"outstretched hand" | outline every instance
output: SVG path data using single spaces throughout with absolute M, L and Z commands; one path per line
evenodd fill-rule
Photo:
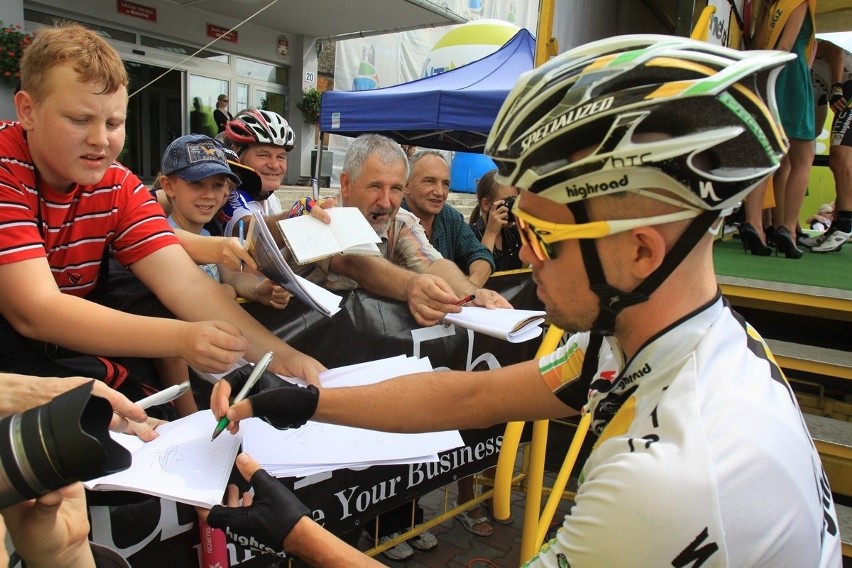
M 242 453 L 237 456 L 236 465 L 243 477 L 250 482 L 254 490 L 254 495 L 247 493 L 243 495 L 241 504 L 238 489 L 235 485 L 229 485 L 226 497 L 226 506 L 215 505 L 209 512 L 199 508 L 199 514 L 211 527 L 223 529 L 230 539 L 246 544 L 250 549 L 269 554 L 280 554 L 284 549 L 284 541 L 294 526 L 305 517 L 310 518 L 311 512 L 296 496 L 277 480 L 261 469 L 258 463 L 247 453 Z
M 476 290 L 474 304 L 478 306 L 485 307 L 489 309 L 500 308 L 513 309 L 513 306 L 500 294 L 492 290 L 481 288 Z
M 224 372 L 243 356 L 250 345 L 249 341 L 242 333 L 240 329 L 231 323 L 220 321 L 204 321 L 202 322 L 184 322 L 183 333 L 179 336 L 178 350 L 182 358 L 186 360 L 189 365 L 203 372 Z
M 430 326 L 436 324 L 449 312 L 459 312 L 460 308 L 454 305 L 458 298 L 452 288 L 444 279 L 434 275 L 426 274 L 420 274 L 413 278 L 406 293 L 409 310 L 419 325 Z
M 263 278 L 258 281 L 254 288 L 254 292 L 256 301 L 262 304 L 278 309 L 285 309 L 293 295 L 281 286 L 276 284 L 267 278 Z

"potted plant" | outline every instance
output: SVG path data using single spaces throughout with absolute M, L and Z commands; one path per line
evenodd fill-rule
M 303 91 L 303 97 L 301 101 L 296 103 L 296 107 L 301 111 L 305 122 L 310 125 L 316 125 L 319 123 L 321 92 L 312 87 Z
M 5 26 L 0 19 L 0 78 L 7 87 L 14 88 L 20 76 L 20 62 L 24 49 L 33 41 L 33 36 L 25 33 L 20 25 Z

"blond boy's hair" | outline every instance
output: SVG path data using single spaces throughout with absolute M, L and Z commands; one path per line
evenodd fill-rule
M 118 53 L 106 40 L 95 32 L 77 24 L 64 23 L 55 27 L 44 28 L 36 32 L 34 41 L 25 49 L 21 62 L 21 89 L 28 92 L 34 100 L 42 100 L 48 94 L 47 71 L 56 66 L 69 63 L 78 74 L 81 83 L 92 82 L 103 87 L 99 94 L 110 94 L 129 84 L 128 74 Z

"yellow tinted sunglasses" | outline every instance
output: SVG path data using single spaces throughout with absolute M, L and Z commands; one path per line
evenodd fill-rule
M 529 246 L 537 258 L 542 261 L 556 258 L 556 254 L 552 243 L 573 239 L 596 239 L 641 227 L 657 225 L 694 218 L 700 214 L 700 210 L 688 209 L 663 215 L 633 219 L 605 221 L 598 221 L 580 224 L 563 224 L 546 221 L 538 218 L 524 211 L 519 208 L 520 198 L 514 204 L 512 209 L 523 245 Z

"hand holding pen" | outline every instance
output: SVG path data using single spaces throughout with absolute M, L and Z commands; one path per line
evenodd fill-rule
M 472 302 L 476 297 L 473 293 L 462 298 L 456 302 L 455 301 L 454 305 L 459 306 L 463 306 L 468 303 Z
M 267 352 L 255 366 L 245 383 L 234 399 L 233 405 L 240 403 L 247 395 L 261 377 L 273 358 L 273 352 Z M 211 441 L 215 440 L 227 427 L 230 422 L 227 417 L 223 415 L 219 420 L 212 435 Z
M 247 391 L 248 395 L 239 402 L 235 400 L 221 413 L 226 429 L 236 431 L 240 420 L 251 417 L 257 417 L 278 429 L 298 428 L 306 423 L 313 415 L 317 407 L 320 389 L 313 385 L 305 387 L 298 386 L 267 370 L 255 382 L 254 386 Z M 222 379 L 214 388 L 214 392 L 228 386 L 233 391 L 243 391 L 253 370 L 250 365 L 246 365 L 226 375 Z M 219 406 L 219 411 L 224 410 Z

